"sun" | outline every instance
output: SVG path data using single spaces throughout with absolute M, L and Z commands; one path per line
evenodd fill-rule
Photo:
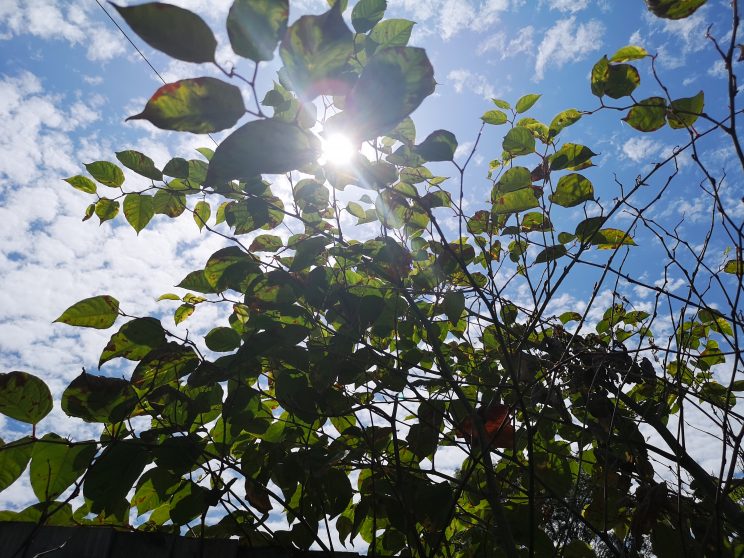
M 325 138 L 321 139 L 321 144 L 322 152 L 318 162 L 322 165 L 330 164 L 336 166 L 345 166 L 350 162 L 357 150 L 351 140 L 342 134 L 334 133 Z

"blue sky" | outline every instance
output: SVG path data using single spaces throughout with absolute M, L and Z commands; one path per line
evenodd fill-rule
M 114 160 L 114 151 L 138 148 L 161 166 L 172 156 L 195 157 L 195 147 L 213 146 L 208 137 L 162 132 L 143 122 L 124 123 L 125 117 L 139 112 L 161 82 L 93 0 L 0 0 L 0 285 L 0 359 L 3 371 L 25 370 L 45 378 L 56 396 L 55 409 L 39 428 L 80 437 L 98 434 L 90 426 L 66 419 L 59 407 L 59 394 L 83 366 L 92 371 L 111 332 L 82 331 L 51 323 L 69 304 L 92 295 L 108 293 L 117 297 L 127 312 L 142 315 L 175 309 L 154 301 L 221 246 L 221 239 L 202 234 L 187 216 L 174 221 L 159 217 L 139 236 L 121 219 L 98 226 L 95 220 L 80 222 L 89 198 L 61 180 L 84 171 L 82 164 L 101 159 Z M 711 23 L 714 36 L 724 37 L 728 21 L 727 1 L 712 0 L 692 17 L 676 23 L 651 17 L 640 0 L 389 0 L 388 16 L 416 20 L 411 43 L 426 48 L 435 69 L 436 91 L 414 114 L 419 140 L 438 127 L 453 131 L 466 154 L 480 127 L 480 115 L 493 108 L 491 96 L 513 102 L 526 93 L 543 94 L 529 115 L 546 122 L 565 108 L 588 110 L 598 107 L 598 99 L 590 94 L 588 77 L 592 66 L 601 56 L 633 42 L 658 55 L 657 69 L 671 88 L 672 97 L 689 97 L 704 89 L 707 111 L 721 115 L 725 107 L 723 68 L 704 32 Z M 586 144 L 599 154 L 588 173 L 601 200 L 610 201 L 619 191 L 615 180 L 627 185 L 689 139 L 684 129 L 642 135 L 619 120 L 623 113 L 608 111 L 586 118 L 563 133 L 565 140 Z M 684 234 L 692 240 L 710 217 L 711 203 L 699 190 L 700 180 L 687 153 L 677 157 L 681 172 L 656 211 L 656 218 L 673 226 L 684 216 Z M 482 207 L 489 198 L 488 161 L 501 153 L 502 128 L 488 127 L 466 177 L 466 199 L 470 208 Z M 731 163 L 731 150 L 717 139 L 702 141 L 702 154 L 713 168 L 729 173 L 721 191 L 734 219 L 744 219 L 740 174 Z M 641 231 L 626 270 L 649 283 L 664 284 L 664 252 L 659 242 Z M 227 65 L 238 62 L 227 41 L 224 22 L 230 0 L 172 0 L 202 15 L 219 36 L 218 60 Z M 210 67 L 171 61 L 129 34 L 166 81 L 217 73 Z M 552 310 L 581 309 L 597 275 L 586 269 L 561 292 Z M 202 332 L 221 318 L 217 308 L 206 308 L 179 328 Z M 20 484 L 0 494 L 0 506 L 22 506 L 31 500 L 27 485 Z M 651 307 L 652 292 L 621 283 L 616 287 L 642 309 Z M 291 18 L 325 10 L 325 0 L 291 1 Z M 650 62 L 638 62 L 642 80 L 638 99 L 660 93 L 650 74 Z M 713 441 L 700 439 L 700 455 L 706 467 L 714 468 L 720 459 L 720 449 Z M 727 241 L 716 235 L 708 259 L 713 269 L 721 264 Z M 593 324 L 612 300 L 613 283 L 601 290 L 597 311 L 588 315 Z M 578 210 L 561 210 L 556 221 L 570 231 L 582 217 Z M 0 416 L 0 438 L 16 438 L 24 428 Z M 266 90 L 278 69 L 276 60 L 262 69 L 259 89 Z M 683 288 L 679 273 L 672 272 L 666 283 L 668 290 Z M 671 324 L 661 319 L 657 336 L 671 334 Z M 112 366 L 105 372 L 126 375 L 128 369 Z M 440 174 L 453 176 L 453 169 L 441 166 Z M 735 287 L 733 276 L 723 279 L 728 288 Z M 251 67 L 241 61 L 237 67 L 249 74 Z M 107 3 L 107 11 L 129 31 Z M 623 215 L 614 224 L 622 228 Z

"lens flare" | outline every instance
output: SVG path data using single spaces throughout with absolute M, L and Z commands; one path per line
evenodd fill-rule
M 340 134 L 333 134 L 321 140 L 322 152 L 319 162 L 322 165 L 330 164 L 336 166 L 343 166 L 349 163 L 357 150 L 351 141 L 347 137 Z

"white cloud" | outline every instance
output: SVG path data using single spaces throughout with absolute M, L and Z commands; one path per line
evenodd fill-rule
M 575 62 L 583 59 L 590 53 L 599 49 L 602 45 L 602 37 L 606 28 L 597 20 L 591 20 L 586 23 L 576 24 L 576 16 L 560 20 L 546 32 L 544 39 L 539 45 L 535 68 L 535 80 L 539 81 L 543 79 L 546 69 L 551 65 L 559 68 L 571 61 Z
M 726 68 L 726 66 L 723 60 L 717 60 L 707 71 L 708 75 L 718 78 L 727 78 L 728 74 Z
M 453 87 L 457 93 L 461 93 L 466 90 L 470 91 L 485 98 L 490 98 L 496 96 L 496 90 L 484 75 L 472 72 L 465 69 L 457 69 L 449 72 L 447 79 L 453 82 Z
M 626 141 L 622 148 L 624 154 L 628 158 L 635 162 L 641 162 L 648 159 L 658 153 L 662 150 L 662 145 L 656 141 L 646 137 L 634 137 Z
M 499 32 L 493 35 L 480 44 L 477 50 L 478 54 L 483 54 L 489 52 L 499 55 L 502 60 L 507 58 L 514 57 L 520 54 L 532 55 L 534 50 L 534 42 L 535 28 L 530 25 L 522 28 L 517 31 L 514 38 L 508 41 L 505 32 Z
M 589 0 L 547 0 L 547 4 L 551 10 L 557 10 L 563 12 L 575 13 L 583 10 L 587 8 L 589 4 Z
M 95 10 L 99 10 L 98 6 L 94 4 L 49 0 L 3 0 L 0 4 L 0 39 L 8 40 L 16 36 L 28 34 L 44 40 L 63 40 L 73 45 L 86 46 L 86 56 L 91 60 L 108 60 L 125 52 L 125 40 L 118 31 L 105 22 L 97 20 L 99 14 L 93 15 Z

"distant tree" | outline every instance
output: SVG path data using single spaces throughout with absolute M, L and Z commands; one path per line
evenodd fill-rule
M 231 128 L 247 114 L 250 119 L 198 159 L 173 158 L 161 170 L 142 152 L 120 151 L 115 158 L 143 178 L 130 186 L 117 163 L 97 160 L 67 182 L 95 198 L 83 218 L 114 219 L 120 212 L 138 233 L 157 215 L 193 218 L 199 228 L 223 237 L 227 244 L 177 285 L 187 294 L 164 294 L 160 299 L 179 302 L 173 317 L 177 325 L 208 304 L 224 308 L 225 320 L 199 339 L 191 333 L 185 338 L 155 317 L 135 317 L 111 295 L 76 302 L 56 320 L 69 325 L 105 329 L 125 318 L 102 352 L 99 365 L 120 357 L 134 362 L 129 379 L 83 373 L 63 392 L 61 406 L 68 415 L 103 425 L 100 440 L 70 441 L 51 433 L 24 437 L 0 447 L 0 490 L 12 484 L 30 464 L 30 480 L 39 503 L 21 512 L 1 512 L 0 519 L 76 525 L 111 524 L 145 530 L 183 532 L 196 537 L 241 537 L 248 544 L 327 548 L 362 537 L 372 554 L 414 556 L 694 556 L 741 556 L 744 551 L 741 468 L 744 431 L 734 392 L 742 391 L 742 229 L 720 195 L 721 180 L 696 152 L 702 137 L 728 137 L 743 168 L 736 81 L 738 7 L 732 3 L 732 29 L 726 45 L 711 38 L 728 73 L 729 106 L 705 111 L 703 93 L 677 98 L 657 75 L 654 55 L 630 45 L 595 63 L 590 84 L 601 105 L 593 110 L 566 109 L 546 124 L 526 115 L 540 95 L 527 94 L 512 104 L 496 98 L 480 127 L 503 126 L 502 151 L 490 162 L 491 202 L 471 210 L 463 205 L 465 172 L 480 142 L 462 164 L 455 162 L 456 137 L 442 129 L 418 141 L 410 115 L 436 88 L 435 74 L 424 49 L 407 46 L 413 22 L 384 18 L 386 0 L 360 0 L 351 11 L 351 30 L 342 16 L 346 2 L 288 24 L 288 0 L 235 0 L 226 25 L 234 52 L 256 63 L 250 78 L 215 62 L 216 38 L 199 15 L 159 2 L 116 9 L 145 42 L 180 61 L 214 63 L 228 81 L 205 76 L 163 85 L 135 118 L 169 130 L 206 134 Z M 593 150 L 564 137 L 580 119 L 618 110 L 635 130 L 649 133 L 668 125 L 685 138 L 671 155 L 599 204 L 584 170 L 593 165 Z M 681 155 L 690 153 L 711 210 L 707 236 L 691 239 L 653 219 L 651 208 L 665 202 Z M 51 410 L 53 398 L 42 380 L 24 371 L 0 375 L 0 412 L 34 426 Z M 666 248 L 671 269 L 687 276 L 684 295 L 626 273 L 627 260 L 642 254 L 634 239 L 638 230 L 650 231 Z M 711 476 L 692 456 L 676 424 L 690 408 L 705 413 L 726 449 L 719 472 Z M 591 332 L 586 322 L 601 290 L 624 280 L 654 293 L 655 312 L 642 311 L 618 294 Z M 588 270 L 598 274 L 586 311 L 551 316 L 546 309 L 572 277 Z M 693 13 L 705 0 L 646 0 L 654 16 L 677 19 Z M 348 137 L 356 152 L 347 166 L 319 159 L 323 144 L 337 135 Z M 278 48 L 283 66 L 272 89 L 258 92 L 255 76 Z M 641 75 L 632 63 L 651 65 L 657 96 L 636 100 Z M 732 251 L 722 266 L 712 265 L 706 251 L 710 238 L 725 239 Z M 653 325 L 661 314 L 671 317 L 676 333 L 665 342 L 653 336 Z M 586 216 L 566 232 L 563 208 L 582 208 Z M 457 475 L 439 464 L 445 451 L 463 456 Z M 293 198 L 281 200 L 273 189 L 282 176 L 291 183 Z M 273 531 L 267 519 L 281 512 L 289 529 Z M 668 450 L 647 442 L 648 431 L 662 439 Z M 235 82 L 251 89 L 249 108 Z M 618 213 L 631 215 L 619 229 Z

